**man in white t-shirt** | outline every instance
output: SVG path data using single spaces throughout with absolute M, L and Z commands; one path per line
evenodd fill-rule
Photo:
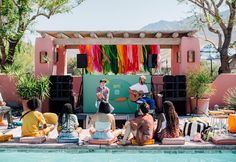
M 148 103 L 149 107 L 150 105 L 150 110 L 153 110 L 155 107 L 155 103 L 153 99 L 146 96 L 148 94 L 150 94 L 148 88 L 146 84 L 145 85 L 146 77 L 143 75 L 139 77 L 139 82 L 129 87 L 129 93 L 134 95 L 135 96 L 133 100 L 134 101 L 136 101 L 138 103 Z

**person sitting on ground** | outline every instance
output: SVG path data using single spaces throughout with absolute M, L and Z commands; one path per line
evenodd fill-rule
M 153 99 L 149 97 L 147 97 L 148 93 L 149 95 L 150 93 L 146 84 L 145 85 L 146 77 L 143 75 L 142 74 L 139 78 L 139 82 L 129 87 L 129 94 L 130 92 L 131 96 L 135 96 L 133 98 L 135 99 L 137 103 L 148 103 L 149 107 L 150 105 L 150 110 L 154 110 L 155 108 L 155 103 Z
M 129 138 L 130 134 L 132 133 L 138 145 L 144 145 L 145 142 L 149 140 L 153 139 L 154 125 L 153 117 L 149 114 L 148 115 L 149 109 L 149 105 L 146 103 L 142 103 L 141 105 L 140 103 L 140 108 L 142 115 L 135 118 L 127 122 L 126 123 L 125 128 L 126 126 L 125 134 L 123 138 L 120 142 L 120 144 L 125 145 L 130 143 Z
M 43 115 L 41 112 L 35 110 L 41 107 L 41 102 L 38 98 L 34 97 L 28 101 L 27 104 L 28 110 L 26 110 L 23 112 L 21 117 L 22 121 L 22 137 L 39 137 L 43 136 L 48 135 L 48 133 L 52 131 L 55 127 L 54 125 L 49 125 L 51 126 L 47 127 L 47 124 Z M 39 128 L 42 127 L 41 129 Z
M 77 117 L 74 113 L 73 115 L 72 105 L 69 103 L 65 103 L 62 109 L 61 115 L 60 113 L 59 119 L 58 130 L 59 134 L 58 138 L 78 138 L 79 133 L 81 133 L 82 129 L 81 127 L 78 127 L 79 125 Z
M 6 103 L 3 99 L 1 93 L 0 94 L 0 125 L 5 125 L 3 122 L 3 120 L 4 114 L 7 118 L 8 125 L 7 129 L 12 129 L 16 127 L 12 125 L 13 119 L 12 115 L 12 111 L 10 107 L 6 106 Z
M 179 120 L 178 115 L 175 110 L 175 108 L 172 102 L 170 101 L 165 101 L 163 104 L 163 113 L 159 114 L 157 118 L 158 121 L 156 130 L 155 131 L 154 135 L 156 140 L 160 141 L 164 138 L 175 138 L 179 137 Z
M 92 116 L 90 123 L 90 132 L 92 135 L 92 139 L 110 140 L 113 139 L 118 136 L 121 132 L 120 130 L 116 130 L 115 117 L 109 112 L 111 112 L 110 108 L 109 103 L 108 103 L 101 101 L 100 105 L 99 103 L 99 108 L 97 113 L 96 114 Z

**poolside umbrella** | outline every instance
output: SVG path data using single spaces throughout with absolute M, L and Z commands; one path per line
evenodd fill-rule
M 220 55 L 216 48 L 211 44 L 208 44 L 204 46 L 200 51 L 201 59 L 205 60 L 209 60 L 210 62 L 210 67 L 211 77 L 213 74 L 213 60 L 217 60 L 220 59 Z
M 213 74 L 213 70 L 212 61 L 216 58 L 213 57 L 209 54 L 208 58 L 205 60 L 210 60 L 211 66 L 210 64 L 211 72 L 210 70 L 211 73 L 211 77 Z
M 211 44 L 208 44 L 204 46 L 200 51 L 201 59 L 208 60 L 212 59 L 213 60 L 219 59 L 220 57 L 220 55 L 216 48 Z

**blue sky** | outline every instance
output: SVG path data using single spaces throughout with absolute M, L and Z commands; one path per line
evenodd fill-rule
M 57 15 L 54 16 L 49 19 L 43 18 L 44 17 L 39 18 L 32 28 L 34 30 L 138 30 L 144 26 L 148 24 L 163 20 L 171 21 L 176 20 L 180 20 L 188 16 L 189 7 L 184 4 L 179 4 L 178 0 L 87 0 L 80 5 L 69 13 Z M 25 40 L 30 40 L 34 44 L 33 40 L 37 33 L 32 34 L 28 34 L 25 36 Z

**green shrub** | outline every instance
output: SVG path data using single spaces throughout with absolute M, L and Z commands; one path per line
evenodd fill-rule
M 192 71 L 188 73 L 187 74 L 187 93 L 189 97 L 193 97 L 197 99 L 206 97 L 213 93 L 214 89 L 213 89 L 211 84 L 212 80 L 210 75 L 208 71 L 202 68 L 201 69 Z
M 16 86 L 18 95 L 22 98 L 22 99 L 27 100 L 33 97 L 37 97 L 42 100 L 43 100 L 48 97 L 49 97 L 49 78 L 46 76 L 42 76 L 38 78 L 34 78 L 34 76 L 32 75 L 27 74 L 25 75 L 17 76 L 17 84 Z
M 224 102 L 229 105 L 226 107 L 229 107 L 231 109 L 232 109 L 236 110 L 236 87 L 228 89 L 223 97 Z

